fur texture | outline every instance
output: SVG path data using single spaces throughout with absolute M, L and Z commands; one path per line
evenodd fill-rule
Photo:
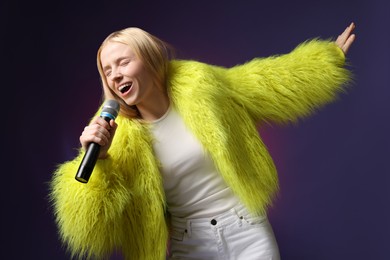
M 265 146 L 258 135 L 256 124 L 261 121 L 272 122 L 282 122 L 295 121 L 334 99 L 343 86 L 350 78 L 350 72 L 344 68 L 344 54 L 333 42 L 313 40 L 302 44 L 289 54 L 262 59 L 255 59 L 245 64 L 228 69 L 193 61 L 171 61 L 168 84 L 170 99 L 186 124 L 211 155 L 223 178 L 241 200 L 253 213 L 264 215 L 279 187 L 275 166 Z M 165 220 L 165 197 L 158 162 L 153 153 L 152 141 L 147 124 L 134 120 L 130 120 L 119 116 L 117 120 L 118 128 L 109 152 L 111 156 L 104 160 L 99 160 L 88 184 L 82 184 L 73 179 L 83 156 L 82 150 L 74 160 L 61 164 L 55 172 L 52 180 L 50 192 L 61 237 L 73 256 L 103 258 L 109 256 L 112 251 L 119 249 L 127 259 L 165 259 L 168 230 Z

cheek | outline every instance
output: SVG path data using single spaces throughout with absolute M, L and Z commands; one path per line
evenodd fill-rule
M 145 70 L 139 67 L 134 67 L 130 72 L 132 76 L 142 79 L 145 79 Z
M 148 85 L 153 85 L 154 81 L 154 77 L 153 76 L 150 72 L 145 69 L 141 70 L 143 71 L 140 71 L 139 75 L 143 82 Z
M 105 79 L 105 84 L 107 87 L 106 86 L 107 90 L 108 90 L 114 93 L 115 93 L 114 89 L 114 85 L 112 81 L 106 78 Z
M 112 80 L 108 79 L 107 78 L 106 82 L 109 88 L 112 89 L 114 88 L 114 82 Z

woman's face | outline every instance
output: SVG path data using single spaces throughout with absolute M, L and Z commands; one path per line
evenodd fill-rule
M 100 55 L 101 64 L 103 69 L 103 72 L 109 87 L 115 94 L 124 100 L 126 104 L 131 105 L 141 106 L 146 103 L 152 103 L 155 87 L 153 83 L 153 77 L 150 72 L 147 71 L 143 63 L 129 46 L 118 42 L 109 42 L 103 48 Z

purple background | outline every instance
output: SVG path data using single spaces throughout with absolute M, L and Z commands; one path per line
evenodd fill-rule
M 277 165 L 281 183 L 281 190 L 269 214 L 283 259 L 390 259 L 389 161 L 390 155 L 389 129 L 390 125 L 390 29 L 390 3 L 385 0 L 359 1 L 204 1 L 97 1 L 86 2 L 56 1 L 47 2 L 6 0 L 0 3 L 1 48 L 3 113 L 7 116 L 2 128 L 2 137 L 6 144 L 2 154 L 1 222 L 1 244 L 0 259 L 70 259 L 59 241 L 47 197 L 49 181 L 53 170 L 57 164 L 70 159 L 76 154 L 79 135 L 100 102 L 101 93 L 95 61 L 98 47 L 104 38 L 113 31 L 131 26 L 140 27 L 176 46 L 178 58 L 189 58 L 224 66 L 231 66 L 256 57 L 287 53 L 304 40 L 316 37 L 326 38 L 335 37 L 353 20 L 356 24 L 357 41 L 351 48 L 348 58 L 355 75 L 355 82 L 347 93 L 312 117 L 302 120 L 296 125 L 273 125 L 262 129 L 261 133 Z

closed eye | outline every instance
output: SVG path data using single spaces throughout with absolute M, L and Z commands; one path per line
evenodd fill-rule
M 121 66 L 127 66 L 130 62 L 130 60 L 125 60 L 121 62 L 120 65 Z
M 105 70 L 105 76 L 108 77 L 111 75 L 112 71 L 111 70 L 107 70 L 106 72 Z

